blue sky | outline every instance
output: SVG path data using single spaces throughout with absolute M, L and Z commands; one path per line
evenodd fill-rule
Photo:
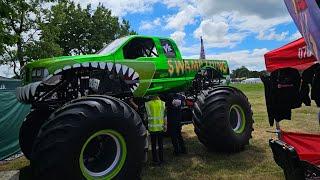
M 207 58 L 227 59 L 232 69 L 244 65 L 253 70 L 264 70 L 264 60 L 263 55 L 270 50 L 274 49 L 300 37 L 299 33 L 287 11 L 283 1 L 279 0 L 258 0 L 254 2 L 250 0 L 244 0 L 240 1 L 230 0 L 225 4 L 220 0 L 188 0 L 184 1 L 180 0 L 170 0 L 156 1 L 136 1 L 146 9 L 138 11 L 122 10 L 117 15 L 129 20 L 133 30 L 137 31 L 140 34 L 170 37 L 176 40 L 185 58 L 198 58 L 200 49 L 199 36 L 203 36 L 206 50 Z M 107 3 L 107 7 L 112 7 L 112 3 Z M 243 3 L 242 7 L 239 7 L 239 2 Z M 134 6 L 134 1 L 129 5 Z
M 265 70 L 263 55 L 267 52 L 293 41 L 301 36 L 297 30 L 286 8 L 283 0 L 74 0 L 84 7 L 90 2 L 94 8 L 100 3 L 112 10 L 112 14 L 130 21 L 131 28 L 140 34 L 169 37 L 175 39 L 182 52 L 184 58 L 198 58 L 200 50 L 200 36 L 203 36 L 204 40 L 207 59 L 227 59 L 232 70 L 243 65 L 252 70 Z M 0 75 L 8 75 L 9 71 L 5 74 L 0 71 Z M 8 68 L 0 67 L 0 70 Z

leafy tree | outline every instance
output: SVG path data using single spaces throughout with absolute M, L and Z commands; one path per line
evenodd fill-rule
M 3 19 L 4 18 L 8 17 L 9 15 L 9 9 L 8 7 L 3 0 L 0 0 L 0 54 L 3 54 L 4 52 L 4 43 L 7 42 L 8 44 L 12 44 L 12 41 L 5 32 L 5 25 Z
M 93 11 L 90 4 L 85 8 L 82 8 L 78 3 L 77 5 L 73 2 L 67 1 L 63 1 L 52 7 L 52 13 L 47 16 L 48 23 L 45 24 L 44 27 L 56 27 L 58 32 L 55 41 L 63 50 L 63 55 L 68 55 L 91 54 L 96 52 L 102 48 L 105 44 L 109 43 L 115 39 L 122 36 L 130 34 L 134 34 L 136 32 L 130 31 L 130 26 L 128 21 L 123 20 L 122 23 L 119 23 L 119 18 L 111 15 L 111 11 L 107 9 L 101 4 L 97 6 L 96 10 Z M 51 28 L 46 28 L 42 31 L 46 32 L 51 30 Z
M 94 53 L 101 49 L 106 44 L 119 37 L 130 34 L 135 34 L 135 32 L 130 30 L 129 21 L 123 20 L 119 24 L 119 18 L 111 15 L 111 11 L 107 9 L 101 4 L 93 11 L 90 4 L 85 8 L 69 0 L 60 0 L 52 6 L 44 6 L 46 2 L 53 2 L 57 0 L 0 0 L 0 64 L 9 64 L 13 66 L 15 75 L 19 78 L 19 68 L 32 59 L 36 60 L 39 59 L 62 55 L 73 55 Z
M 268 75 L 268 72 L 265 70 L 259 72 L 259 76 L 264 76 Z
M 236 78 L 249 77 L 250 71 L 244 66 L 241 67 L 237 69 L 232 71 L 231 77 L 234 78 Z
M 259 78 L 259 77 L 267 74 L 267 72 L 265 71 L 251 71 L 244 66 L 241 67 L 232 71 L 231 76 L 231 78 Z
M 41 21 L 41 18 L 43 7 L 45 0 L 14 0 L 16 1 L 8 0 L 1 0 L 1 6 L 0 33 L 0 50 L 1 54 L 0 59 L 0 64 L 8 64 L 13 65 L 15 75 L 19 78 L 19 66 L 22 67 L 28 60 L 26 51 L 28 44 L 37 41 L 39 30 L 39 21 Z

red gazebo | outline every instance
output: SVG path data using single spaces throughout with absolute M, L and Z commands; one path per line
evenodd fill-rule
M 316 58 L 314 57 L 310 51 L 308 51 L 304 38 L 299 39 L 281 47 L 277 49 L 271 51 L 266 54 L 265 55 L 265 61 L 266 67 L 268 72 L 271 72 L 281 68 L 284 68 L 289 67 L 297 69 L 300 71 L 302 71 L 308 68 L 317 62 Z

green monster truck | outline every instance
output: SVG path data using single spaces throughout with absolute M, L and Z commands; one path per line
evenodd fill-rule
M 164 98 L 168 93 L 184 93 L 193 104 L 191 116 L 185 116 L 187 121 L 193 121 L 195 132 L 200 140 L 209 150 L 233 152 L 241 151 L 248 144 L 251 137 L 253 121 L 251 107 L 245 95 L 234 87 L 220 86 L 221 79 L 229 75 L 229 69 L 226 61 L 220 60 L 191 60 L 182 59 L 180 52 L 174 41 L 168 38 L 141 36 L 127 36 L 114 41 L 93 55 L 86 55 L 50 58 L 32 62 L 23 67 L 22 72 L 24 86 L 17 89 L 17 97 L 20 102 L 32 105 L 32 110 L 26 118 L 20 130 L 20 145 L 23 152 L 30 161 L 36 177 L 40 179 L 134 179 L 141 169 L 142 163 L 146 160 L 147 148 L 147 132 L 142 120 L 145 113 L 137 112 L 127 102 L 134 100 L 143 109 L 143 102 L 151 95 L 159 95 Z

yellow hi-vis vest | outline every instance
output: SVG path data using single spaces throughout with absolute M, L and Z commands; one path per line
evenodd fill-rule
M 148 117 L 148 128 L 150 132 L 156 132 L 163 131 L 164 129 L 164 122 L 165 104 L 163 101 L 159 100 L 152 100 L 147 102 L 146 101 L 145 105 Z

